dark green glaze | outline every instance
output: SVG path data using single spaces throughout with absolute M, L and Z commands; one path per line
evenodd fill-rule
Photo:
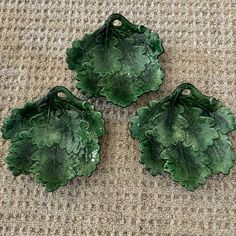
M 131 119 L 131 134 L 134 139 L 138 139 L 140 142 L 141 157 L 140 161 L 145 167 L 153 175 L 161 174 L 165 171 L 170 173 L 171 177 L 185 187 L 192 191 L 205 182 L 207 177 L 214 173 L 219 173 L 228 174 L 233 165 L 235 156 L 231 149 L 232 145 L 228 137 L 228 133 L 236 129 L 235 119 L 230 109 L 214 98 L 206 96 L 199 91 L 192 84 L 184 83 L 177 87 L 173 93 L 159 101 L 151 101 L 148 107 L 138 108 L 136 116 Z M 187 89 L 188 94 L 184 93 Z
M 87 34 L 80 40 L 73 41 L 72 48 L 67 49 L 67 60 L 69 69 L 77 71 L 77 78 L 78 82 L 77 87 L 83 93 L 89 97 L 105 96 L 107 100 L 123 107 L 127 106 L 138 99 L 138 96 L 150 91 L 157 91 L 162 82 L 164 75 L 157 57 L 164 52 L 162 42 L 157 33 L 152 32 L 151 30 L 141 25 L 132 24 L 120 14 L 113 14 L 105 21 L 104 25 L 93 33 Z M 121 26 L 117 26 L 113 24 L 116 20 L 120 20 Z
M 40 182 L 49 191 L 53 191 L 62 186 L 66 185 L 68 181 L 76 176 L 90 176 L 99 162 L 99 139 L 104 133 L 104 121 L 100 112 L 96 112 L 93 106 L 86 101 L 82 101 L 75 97 L 70 91 L 63 87 L 58 86 L 52 89 L 47 96 L 33 103 L 31 102 L 26 103 L 24 107 L 19 109 L 13 109 L 11 115 L 5 119 L 1 130 L 4 138 L 11 140 L 8 157 L 5 160 L 9 168 L 15 176 L 22 174 L 33 174 L 36 180 Z

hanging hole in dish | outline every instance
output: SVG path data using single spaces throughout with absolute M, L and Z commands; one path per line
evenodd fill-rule
M 122 26 L 122 22 L 121 21 L 117 19 L 118 20 L 115 20 L 113 21 L 113 25 L 116 27 L 121 27 Z
M 66 100 L 66 95 L 64 93 L 60 92 L 56 94 L 58 95 L 57 96 L 62 99 Z
M 191 95 L 191 90 L 189 89 L 185 89 L 182 91 L 182 95 L 188 96 Z

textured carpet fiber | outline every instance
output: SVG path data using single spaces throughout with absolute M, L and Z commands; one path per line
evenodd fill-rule
M 191 82 L 208 95 L 212 95 L 220 99 L 236 113 L 236 2 L 232 0 L 163 0 L 159 1 L 143 0 L 126 1 L 122 0 L 111 1 L 105 0 L 0 0 L 0 120 L 9 113 L 10 108 L 22 106 L 27 100 L 34 100 L 47 93 L 50 88 L 56 85 L 63 85 L 72 90 L 75 95 L 85 99 L 75 88 L 74 73 L 68 70 L 65 60 L 65 52 L 74 38 L 79 38 L 86 32 L 95 30 L 110 13 L 121 12 L 132 22 L 143 24 L 158 32 L 163 41 L 166 52 L 160 59 L 166 74 L 164 83 L 159 92 L 144 95 L 135 103 L 126 109 L 119 108 L 108 103 L 103 98 L 89 100 L 105 115 L 107 132 L 102 141 L 101 162 L 91 178 L 76 178 L 66 186 L 53 193 L 48 193 L 29 176 L 13 177 L 6 167 L 3 160 L 6 155 L 9 142 L 0 139 L 0 235 L 21 235 L 26 236 L 57 235 L 102 235 L 132 236 L 141 235 L 149 236 L 164 235 L 207 235 L 236 236 L 236 166 L 228 176 L 218 175 L 211 177 L 204 186 L 192 193 L 172 181 L 168 176 L 152 177 L 138 162 L 139 157 L 138 142 L 131 139 L 129 131 L 129 121 L 137 108 L 147 104 L 150 99 L 158 99 L 172 91 L 180 82 Z M 236 136 L 232 135 L 234 146 L 236 146 Z

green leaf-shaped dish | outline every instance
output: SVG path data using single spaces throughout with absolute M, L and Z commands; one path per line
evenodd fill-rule
M 87 34 L 80 40 L 73 41 L 72 48 L 67 49 L 67 60 L 69 69 L 77 71 L 77 78 L 78 82 L 77 87 L 83 93 L 89 97 L 105 96 L 107 100 L 123 107 L 127 106 L 138 99 L 138 96 L 150 91 L 157 91 L 162 82 L 164 75 L 157 57 L 164 52 L 162 42 L 157 33 L 152 32 L 151 30 L 141 25 L 136 25 L 129 22 L 126 18 L 119 14 L 113 14 L 105 21 L 104 25 L 93 33 Z M 121 24 L 117 26 L 117 20 Z
M 49 191 L 53 191 L 62 186 L 66 185 L 69 180 L 77 176 L 90 176 L 99 162 L 99 139 L 104 133 L 104 121 L 100 112 L 95 111 L 93 106 L 86 101 L 82 101 L 75 97 L 70 91 L 63 87 L 58 86 L 51 89 L 47 96 L 34 102 L 27 102 L 23 108 L 13 109 L 10 116 L 5 119 L 1 130 L 3 138 L 12 140 L 9 149 L 9 153 L 5 160 L 13 175 L 28 174 L 32 173 L 36 180 L 42 184 Z
M 173 93 L 159 101 L 151 101 L 148 107 L 138 108 L 136 115 L 132 120 L 131 133 L 133 138 L 140 140 L 140 145 L 141 157 L 140 161 L 149 172 L 153 175 L 161 174 L 165 172 L 170 173 L 171 177 L 185 187 L 192 191 L 205 182 L 207 177 L 214 173 L 219 173 L 228 174 L 233 165 L 235 156 L 231 149 L 232 145 L 228 137 L 228 133 L 236 129 L 235 119 L 230 109 L 214 98 L 203 95 L 196 87 L 188 83 L 179 85 Z

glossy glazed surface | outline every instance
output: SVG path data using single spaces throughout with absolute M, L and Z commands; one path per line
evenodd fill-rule
M 132 118 L 132 124 L 131 131 L 132 137 L 140 141 L 140 149 L 142 154 L 140 161 L 152 175 L 162 174 L 166 172 L 170 173 L 171 177 L 185 187 L 192 191 L 205 182 L 207 177 L 215 173 L 219 173 L 228 174 L 233 165 L 235 157 L 231 149 L 232 145 L 228 137 L 228 133 L 236 129 L 235 119 L 230 109 L 214 98 L 206 96 L 199 91 L 192 84 L 186 83 L 179 86 L 168 96 L 158 101 L 151 101 L 148 107 L 139 108 L 135 117 Z
M 12 140 L 9 149 L 9 153 L 5 160 L 9 168 L 15 176 L 22 174 L 33 174 L 34 178 L 44 186 L 49 191 L 53 191 L 62 186 L 66 185 L 68 181 L 76 176 L 90 176 L 99 162 L 99 151 L 100 147 L 98 142 L 100 137 L 104 134 L 104 122 L 100 112 L 96 112 L 93 106 L 86 101 L 82 101 L 75 97 L 70 91 L 63 87 L 57 87 L 53 88 L 46 96 L 34 102 L 27 102 L 23 108 L 13 109 L 10 116 L 5 118 L 2 129 L 3 138 Z
M 77 71 L 77 78 L 78 82 L 77 87 L 82 92 L 89 97 L 93 97 L 104 96 L 107 100 L 123 107 L 127 106 L 138 99 L 138 96 L 150 91 L 157 91 L 162 82 L 164 75 L 157 57 L 164 52 L 162 41 L 159 37 L 158 34 L 143 26 L 130 23 L 126 18 L 119 14 L 113 14 L 105 21 L 104 25 L 93 33 L 84 35 L 83 39 L 73 41 L 72 48 L 67 49 L 67 60 L 69 68 Z

